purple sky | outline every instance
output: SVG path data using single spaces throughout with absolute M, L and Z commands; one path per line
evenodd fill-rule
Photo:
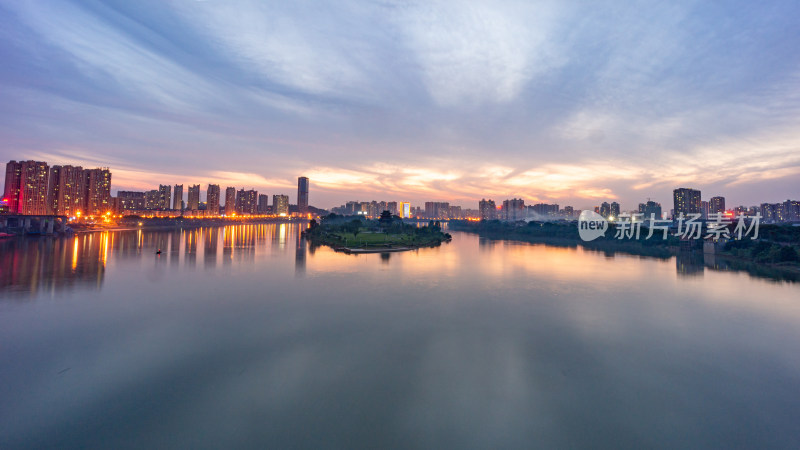
M 311 204 L 328 208 L 349 200 L 446 201 L 475 209 L 480 198 L 523 197 L 527 203 L 552 202 L 582 208 L 617 199 L 628 210 L 650 197 L 670 207 L 672 189 L 685 186 L 702 189 L 704 199 L 724 194 L 730 206 L 800 198 L 800 2 L 616 2 L 478 2 L 450 1 L 394 2 L 128 1 L 40 1 L 0 3 L 0 157 L 111 167 L 114 190 L 149 189 L 162 182 L 255 188 L 266 194 L 286 193 L 295 202 L 297 175 L 311 178 Z

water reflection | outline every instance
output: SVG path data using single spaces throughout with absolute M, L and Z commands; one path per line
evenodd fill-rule
M 99 233 L 60 239 L 40 238 L 6 239 L 0 243 L 0 295 L 10 295 L 14 296 L 24 293 L 32 295 L 42 292 L 54 293 L 60 290 L 71 289 L 79 286 L 85 289 L 98 289 L 102 286 L 107 260 L 112 256 L 115 246 L 122 246 L 129 249 L 129 240 L 121 240 L 113 233 Z
M 321 272 L 358 271 L 358 265 L 343 265 L 343 261 L 372 261 L 385 265 L 398 258 L 392 269 L 410 276 L 420 276 L 439 270 L 454 270 L 458 267 L 474 266 L 474 271 L 498 276 L 521 271 L 565 279 L 581 279 L 589 276 L 620 280 L 636 279 L 654 271 L 667 271 L 670 264 L 669 258 L 632 257 L 620 252 L 605 253 L 576 247 L 561 247 L 494 240 L 476 237 L 463 237 L 462 241 L 477 244 L 475 253 L 468 248 L 453 249 L 458 243 L 406 253 L 351 256 L 335 253 L 329 248 L 310 245 L 301 235 L 301 227 L 296 224 L 250 224 L 221 227 L 162 231 L 158 230 L 144 230 L 82 234 L 71 238 L 43 238 L 11 239 L 0 242 L 0 295 L 18 295 L 22 292 L 33 294 L 48 290 L 53 293 L 79 285 L 96 289 L 102 286 L 107 266 L 113 260 L 122 265 L 151 260 L 143 257 L 162 251 L 145 277 L 152 282 L 163 280 L 166 270 L 194 269 L 199 262 L 207 272 L 217 270 L 220 263 L 229 269 L 231 265 L 252 265 L 260 255 L 278 257 L 290 251 L 290 243 L 294 243 L 294 275 L 301 278 L 309 271 Z M 764 266 L 759 266 L 700 252 L 681 252 L 674 258 L 673 273 L 682 278 L 702 277 L 707 271 L 744 271 L 754 276 L 787 281 L 800 281 L 800 276 Z M 642 259 L 656 261 L 657 265 L 645 265 Z M 606 257 L 586 258 L 586 254 Z

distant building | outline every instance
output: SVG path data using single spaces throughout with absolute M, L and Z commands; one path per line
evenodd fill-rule
M 116 213 L 123 214 L 128 211 L 137 211 L 146 209 L 145 192 L 127 191 L 117 191 Z
M 163 210 L 170 210 L 171 189 L 169 185 L 159 185 L 159 196 L 158 205 L 156 209 Z
M 188 189 L 187 209 L 191 211 L 198 211 L 200 208 L 200 185 L 190 185 Z
M 492 220 L 497 219 L 497 210 L 495 202 L 491 200 L 482 199 L 479 203 L 480 218 L 483 220 Z
M 386 206 L 386 210 L 387 210 L 393 215 L 399 215 L 398 204 L 397 202 L 393 201 L 391 202 L 387 202 Z
M 12 160 L 7 163 L 6 168 L 4 191 L 3 198 L 5 199 L 6 203 L 7 212 L 13 214 L 19 212 L 19 198 L 21 187 L 21 175 L 22 163 Z
M 269 199 L 268 195 L 264 194 L 259 194 L 258 197 L 258 201 L 257 210 L 258 214 L 267 214 L 269 211 Z
M 273 212 L 278 215 L 286 216 L 289 212 L 289 197 L 286 195 L 273 195 Z
M 111 196 L 111 171 L 107 168 L 98 168 L 94 169 L 85 169 L 84 174 L 85 183 L 84 190 L 85 214 L 90 215 L 101 215 L 111 211 L 111 206 L 110 202 Z
M 172 209 L 180 212 L 183 208 L 183 185 L 175 184 L 173 190 L 173 194 Z
M 403 218 L 411 218 L 412 215 L 411 206 L 410 202 L 399 202 L 399 209 L 400 217 Z
M 226 187 L 225 208 L 225 215 L 230 217 L 236 213 L 236 191 L 235 187 Z
M 145 210 L 155 210 L 159 209 L 160 201 L 160 190 L 151 190 L 145 192 Z
M 662 220 L 662 209 L 661 204 L 650 200 L 645 203 L 641 203 L 639 206 L 639 211 L 643 216 L 644 219 L 649 219 L 651 215 L 657 220 Z
M 306 177 L 298 177 L 298 187 L 297 202 L 298 212 L 301 214 L 308 214 L 309 196 L 309 179 Z
M 531 206 L 527 209 L 532 212 L 538 216 L 543 217 L 556 217 L 559 213 L 559 204 L 548 204 L 540 203 Z
M 50 209 L 47 200 L 48 188 L 49 168 L 46 162 L 28 161 L 17 162 L 12 160 L 7 163 L 4 195 L 9 213 L 36 215 L 43 215 L 48 214 Z
M 220 185 L 209 184 L 207 190 L 207 195 L 206 206 L 207 214 L 214 216 L 219 215 L 220 203 Z
M 448 219 L 450 206 L 448 202 L 425 202 L 425 218 L 432 219 Z
M 85 180 L 83 167 L 67 165 L 65 166 L 55 165 L 50 168 L 50 175 L 48 185 L 48 205 L 52 213 L 59 215 L 76 216 L 78 211 L 83 211 L 84 207 L 84 189 Z
M 504 200 L 502 210 L 504 219 L 510 221 L 524 220 L 527 216 L 525 207 L 524 200 L 516 198 L 512 199 Z
M 674 204 L 673 219 L 678 218 L 682 213 L 685 217 L 689 214 L 700 214 L 701 191 L 689 188 L 678 188 L 673 191 L 673 198 Z M 710 204 L 710 212 L 713 212 Z
M 701 201 L 700 206 L 700 210 L 701 218 L 703 219 L 707 219 L 709 215 L 710 209 L 710 205 L 708 201 Z
M 237 193 L 235 202 L 237 214 L 248 215 L 256 214 L 257 210 L 257 204 L 258 196 L 257 191 L 240 189 Z
M 716 196 L 711 198 L 708 204 L 708 212 L 711 214 L 719 213 L 723 213 L 726 211 L 725 198 L 720 196 Z
M 610 205 L 610 216 L 616 219 L 618 219 L 620 215 L 620 207 L 619 203 L 613 201 Z
M 600 207 L 599 210 L 600 215 L 606 218 L 610 217 L 611 213 L 611 208 L 609 203 L 607 202 L 603 202 Z

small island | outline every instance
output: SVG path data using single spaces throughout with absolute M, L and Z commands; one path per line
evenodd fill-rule
M 391 215 L 388 211 L 384 211 L 378 220 L 368 220 L 362 217 L 346 216 L 331 214 L 320 219 L 319 223 L 315 220 L 311 220 L 309 227 L 303 233 L 303 237 L 309 240 L 312 245 L 326 245 L 331 247 L 336 251 L 352 254 L 396 252 L 411 250 L 426 247 L 434 247 L 451 240 L 451 236 L 447 233 L 442 232 L 440 223 L 432 221 L 426 226 L 416 226 L 404 223 L 400 217 Z

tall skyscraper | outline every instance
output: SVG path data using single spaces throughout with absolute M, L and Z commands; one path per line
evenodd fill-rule
M 225 208 L 225 216 L 231 216 L 236 213 L 236 191 L 235 187 L 226 187 Z
M 298 177 L 298 193 L 297 198 L 298 212 L 301 214 L 305 214 L 308 212 L 309 190 L 309 179 L 306 177 Z
M 495 201 L 491 200 L 482 199 L 479 203 L 480 218 L 483 220 L 493 220 L 497 218 L 497 211 Z
M 220 199 L 220 189 L 219 185 L 209 184 L 207 190 L 207 197 L 206 208 L 207 214 L 214 216 L 219 215 Z
M 107 168 L 98 168 L 94 169 L 88 169 L 84 170 L 84 181 L 85 179 L 84 193 L 85 215 L 102 215 L 111 210 L 110 200 L 111 184 L 111 171 Z
M 48 206 L 52 214 L 72 216 L 76 216 L 78 211 L 84 211 L 85 205 L 85 201 L 84 197 L 86 180 L 83 168 L 78 166 L 65 165 L 67 166 L 53 165 L 50 170 L 50 175 L 48 185 Z
M 171 189 L 169 185 L 159 185 L 159 199 L 157 209 L 164 210 L 170 210 Z
M 673 219 L 677 218 L 682 214 L 686 216 L 689 214 L 700 214 L 701 191 L 689 188 L 678 188 L 673 191 L 674 208 L 673 213 Z
M 709 202 L 709 213 L 724 213 L 726 209 L 725 202 L 725 198 L 721 196 L 712 197 Z
M 654 201 L 648 200 L 646 203 L 640 204 L 640 213 L 642 213 L 645 220 L 650 218 L 652 213 L 657 221 L 662 219 L 662 209 L 661 204 Z
M 173 194 L 172 209 L 180 212 L 183 208 L 183 184 L 174 184 Z
M 187 209 L 193 211 L 199 210 L 200 202 L 200 185 L 190 185 L 188 189 L 188 194 Z
M 49 210 L 47 202 L 47 186 L 49 175 L 49 168 L 46 162 L 28 161 L 22 161 L 20 165 L 19 189 L 18 200 L 17 213 L 29 215 L 44 215 L 49 214 Z
M 284 215 L 282 216 L 288 215 L 289 211 L 289 197 L 286 195 L 273 195 L 273 213 L 279 215 Z
M 21 173 L 22 163 L 12 160 L 7 163 L 6 170 L 3 198 L 6 199 L 8 211 L 10 213 L 17 213 L 19 209 L 19 197 L 21 186 Z

